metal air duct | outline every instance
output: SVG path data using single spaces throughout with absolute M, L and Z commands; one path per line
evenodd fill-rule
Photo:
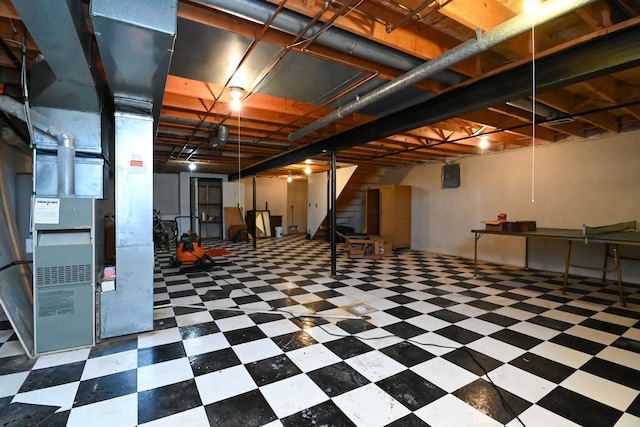
M 229 133 L 229 128 L 225 125 L 221 125 L 217 128 L 217 132 L 216 135 L 211 141 L 211 143 L 212 147 L 217 148 L 224 146 L 228 141 Z
M 35 61 L 32 68 L 31 103 L 35 105 L 70 110 L 100 112 L 100 103 L 91 66 L 91 35 L 86 23 L 81 0 L 12 0 L 13 4 L 44 57 Z
M 153 145 L 176 34 L 177 22 L 177 0 L 138 0 L 131 2 L 108 0 L 91 0 L 90 13 L 106 76 L 116 104 L 115 120 L 115 235 L 117 280 L 115 292 L 102 292 L 100 299 L 101 337 L 110 337 L 153 330 L 153 260 L 154 254 L 152 226 L 153 191 Z
M 74 176 L 75 154 L 74 136 L 66 129 L 58 125 L 36 111 L 30 109 L 29 114 L 31 123 L 35 129 L 53 137 L 58 141 L 58 155 L 57 159 L 58 165 L 58 195 L 61 197 L 70 197 L 74 196 Z M 27 120 L 24 105 L 10 97 L 0 95 L 0 110 L 4 111 L 26 122 Z
M 329 27 L 315 38 L 316 43 L 354 56 L 383 64 L 401 70 L 410 70 L 424 63 L 423 60 L 365 38 L 353 34 L 335 27 Z M 250 0 L 195 0 L 194 2 L 223 12 L 262 24 L 270 22 L 278 7 L 261 1 Z M 270 27 L 289 34 L 297 35 L 306 28 L 311 19 L 285 9 L 277 13 Z M 449 85 L 453 85 L 465 80 L 465 76 L 449 70 L 443 70 L 431 76 L 436 80 Z M 316 23 L 304 34 L 308 38 L 314 38 L 321 30 L 324 24 Z
M 125 3 L 109 0 L 93 0 L 90 4 L 90 14 L 109 87 L 113 93 L 116 103 L 146 114 L 151 112 L 156 123 L 160 114 L 166 81 L 175 40 L 177 23 L 177 0 L 139 0 Z

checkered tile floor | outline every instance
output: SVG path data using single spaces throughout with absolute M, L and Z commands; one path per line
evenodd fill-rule
M 169 252 L 158 252 L 155 273 L 155 329 L 151 332 L 105 340 L 95 347 L 42 356 L 37 360 L 26 359 L 7 321 L 0 322 L 0 426 L 48 425 L 91 426 L 367 426 L 639 426 L 640 422 L 640 287 L 627 284 L 627 309 L 618 304 L 615 284 L 572 276 L 569 295 L 560 293 L 561 274 L 482 264 L 475 279 L 471 260 L 405 250 L 384 260 L 350 259 L 339 253 L 338 276 L 331 278 L 329 245 L 297 236 L 280 238 L 260 240 L 257 250 L 245 243 L 225 244 L 232 253 L 208 272 L 185 274 L 168 267 Z

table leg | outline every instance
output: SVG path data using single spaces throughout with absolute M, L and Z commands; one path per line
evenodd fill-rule
M 603 267 L 603 271 L 602 280 L 605 281 L 606 279 L 607 268 L 608 264 L 608 260 L 610 244 L 608 243 L 606 244 L 605 245 L 605 250 Z
M 567 243 L 565 257 L 565 268 L 564 279 L 563 290 L 563 294 L 566 294 L 568 280 L 568 276 L 570 264 L 571 250 L 572 241 L 570 239 Z
M 474 233 L 474 278 L 478 277 L 477 276 L 477 243 L 479 238 L 478 233 Z
M 624 294 L 623 290 L 621 273 L 620 262 L 618 252 L 618 244 L 613 245 L 613 250 L 615 267 L 617 274 L 618 285 L 619 291 L 619 296 L 622 306 L 626 307 L 626 304 L 624 300 Z

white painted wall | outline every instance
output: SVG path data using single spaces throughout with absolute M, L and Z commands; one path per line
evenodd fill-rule
M 284 224 L 287 212 L 287 179 L 267 177 L 257 177 L 256 186 L 257 186 L 256 199 L 256 210 L 269 210 L 271 215 L 282 215 Z M 246 201 L 245 202 L 248 209 L 253 209 L 253 204 L 252 177 L 246 180 L 248 185 L 245 192 Z
M 566 228 L 580 228 L 584 224 L 595 226 L 640 219 L 640 132 L 635 132 L 612 137 L 528 148 L 461 160 L 461 187 L 442 189 L 441 184 L 442 164 L 431 164 L 389 171 L 383 180 L 390 184 L 412 185 L 412 249 L 421 250 L 473 258 L 474 241 L 471 229 L 484 228 L 483 220 L 495 219 L 498 213 L 508 213 L 508 219 L 537 220 L 537 227 Z M 524 238 L 484 235 L 478 243 L 479 259 L 500 263 L 520 266 L 524 265 Z M 530 267 L 558 271 L 564 270 L 564 242 L 545 240 L 532 240 L 530 256 Z M 603 248 L 593 243 L 587 247 L 574 244 L 575 260 L 598 266 L 602 264 Z M 640 261 L 623 261 L 623 277 L 625 281 L 640 282 Z M 572 273 L 597 277 L 601 273 L 584 270 L 572 270 Z M 620 252 L 640 256 L 638 248 L 624 247 Z M 535 163 L 534 198 L 532 203 L 532 167 Z
M 307 176 L 308 182 L 308 193 L 307 234 L 313 237 L 317 231 L 326 215 L 328 207 L 327 203 L 328 193 L 328 172 L 320 172 L 318 173 L 314 173 Z
M 240 207 L 244 213 L 245 210 L 245 204 L 244 199 L 245 195 L 244 186 L 241 182 L 223 182 L 223 202 L 223 207 Z
M 180 214 L 179 185 L 179 180 L 180 176 L 178 174 L 158 173 L 153 173 L 153 208 L 160 211 L 162 219 L 171 220 Z

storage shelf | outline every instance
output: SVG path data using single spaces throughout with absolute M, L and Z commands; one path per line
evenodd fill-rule
M 222 238 L 222 224 L 221 220 L 222 214 L 222 180 L 214 179 L 199 178 L 197 188 L 197 212 L 193 212 L 200 218 L 200 235 L 204 238 Z M 215 220 L 211 219 L 202 220 L 203 216 L 205 218 L 216 218 Z

